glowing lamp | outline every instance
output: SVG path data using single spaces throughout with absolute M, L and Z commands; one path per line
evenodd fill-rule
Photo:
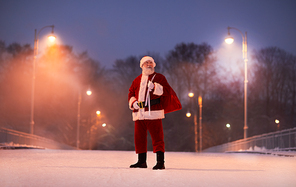
M 230 36 L 229 36 L 225 38 L 225 42 L 228 44 L 232 44 L 234 42 L 234 38 Z
M 194 97 L 194 93 L 193 92 L 189 92 L 191 93 L 188 93 L 189 98 L 190 97 Z
M 89 90 L 85 93 L 90 96 L 92 93 L 93 92 Z
M 189 112 L 187 112 L 186 115 L 186 117 L 189 117 L 187 118 L 191 117 L 191 113 Z
M 96 114 L 99 115 L 102 113 L 100 111 L 96 111 Z
M 227 128 L 230 128 L 230 124 L 228 122 L 226 125 Z
M 103 122 L 102 127 L 106 127 L 106 123 L 104 123 Z
M 56 39 L 57 38 L 53 35 L 49 35 L 48 38 L 50 42 L 54 42 Z
M 201 105 L 202 105 L 202 97 L 200 95 L 198 98 L 198 104 Z

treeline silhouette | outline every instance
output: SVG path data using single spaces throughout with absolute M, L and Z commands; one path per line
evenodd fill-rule
M 157 64 L 156 71 L 165 75 L 179 97 L 183 107 L 180 111 L 168 114 L 163 121 L 166 147 L 166 151 L 194 151 L 194 126 L 193 115 L 188 119 L 185 114 L 189 111 L 198 114 L 197 96 L 201 95 L 203 99 L 203 148 L 214 146 L 227 142 L 243 138 L 244 114 L 243 99 L 244 95 L 243 84 L 243 69 L 240 75 L 231 76 L 219 73 L 223 67 L 219 66 L 217 54 L 209 44 L 179 43 L 163 57 L 157 53 L 151 52 L 138 56 L 130 56 L 125 59 L 117 59 L 110 69 L 105 68 L 101 63 L 89 57 L 87 53 L 74 54 L 72 46 L 62 45 L 55 45 L 48 47 L 39 55 L 36 66 L 34 120 L 34 134 L 55 140 L 76 147 L 77 129 L 78 101 L 79 93 L 81 93 L 81 103 L 80 108 L 81 114 L 80 129 L 80 149 L 134 150 L 133 135 L 134 131 L 130 108 L 128 108 L 127 93 L 132 82 L 141 72 L 139 61 L 143 55 L 152 55 Z M 256 135 L 289 128 L 296 127 L 295 111 L 296 99 L 296 56 L 276 47 L 269 47 L 253 51 L 250 61 L 254 64 L 249 70 L 248 95 L 248 137 Z M 0 41 L 0 126 L 29 133 L 30 129 L 30 115 L 33 66 L 33 50 L 31 46 L 14 43 L 6 45 L 4 41 Z M 187 95 L 189 91 L 195 92 L 195 97 L 190 99 Z M 84 93 L 90 88 L 93 94 L 89 96 Z M 279 119 L 280 124 L 275 124 L 274 119 Z M 225 127 L 227 123 L 231 124 L 231 129 Z M 97 110 L 101 111 L 100 115 L 95 114 Z M 152 150 L 151 142 L 147 147 Z M 106 123 L 105 128 L 100 124 Z

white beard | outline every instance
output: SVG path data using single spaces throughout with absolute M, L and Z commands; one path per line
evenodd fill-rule
M 145 75 L 150 75 L 154 73 L 154 68 L 153 67 L 149 67 L 145 68 L 146 67 L 142 67 L 142 74 Z

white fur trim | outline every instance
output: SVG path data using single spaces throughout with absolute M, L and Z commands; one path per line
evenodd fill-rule
M 156 63 L 155 63 L 153 58 L 149 56 L 144 56 L 140 61 L 140 65 L 141 69 L 143 65 L 146 61 L 150 60 L 153 64 L 153 67 L 157 66 L 156 65 Z
M 142 75 L 142 78 L 141 79 L 139 92 L 138 101 L 143 102 L 145 101 L 145 95 L 146 95 L 145 93 L 147 85 L 148 76 L 146 75 Z
M 154 84 L 155 84 L 154 90 L 153 94 L 160 96 L 163 94 L 163 86 L 158 83 L 155 82 Z
M 135 100 L 136 102 L 136 98 L 135 97 L 131 97 L 129 101 L 129 107 L 131 110 L 135 110 L 134 109 L 132 105 Z
M 149 116 L 149 111 L 145 111 L 144 109 L 140 109 L 139 111 L 135 112 L 132 113 L 133 121 L 142 120 L 150 120 L 161 119 L 165 118 L 164 114 L 164 110 L 162 110 L 150 111 L 150 115 Z

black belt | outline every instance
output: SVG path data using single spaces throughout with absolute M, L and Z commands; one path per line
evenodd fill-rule
M 156 104 L 159 104 L 160 102 L 160 98 L 156 99 L 150 100 L 150 106 L 152 106 Z M 138 105 L 140 108 L 141 109 L 145 107 L 145 102 L 138 102 Z

